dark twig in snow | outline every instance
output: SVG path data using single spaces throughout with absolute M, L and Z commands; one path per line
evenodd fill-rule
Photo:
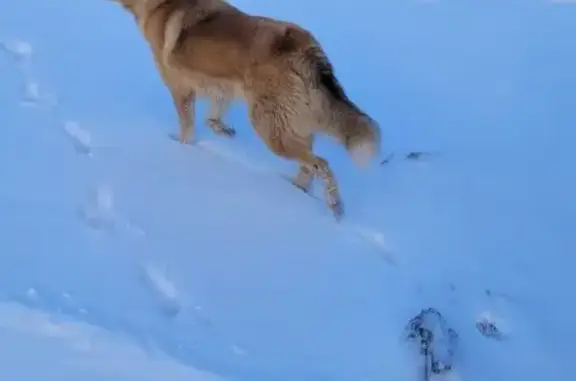
M 385 159 L 381 161 L 380 165 L 385 165 L 389 163 L 393 158 L 394 157 L 394 153 L 390 153 Z
M 405 159 L 410 160 L 418 160 L 424 157 L 425 156 L 430 156 L 431 154 L 427 152 L 419 151 L 413 151 L 415 152 L 411 152 L 405 155 Z
M 425 159 L 426 157 L 430 157 L 434 156 L 434 154 L 430 152 L 420 151 L 413 151 L 403 155 L 403 158 L 406 160 L 416 161 Z M 383 159 L 380 163 L 380 165 L 386 165 L 390 163 L 394 157 L 394 153 L 391 153 Z

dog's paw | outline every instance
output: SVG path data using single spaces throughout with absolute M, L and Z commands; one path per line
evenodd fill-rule
M 293 186 L 307 194 L 308 194 L 310 189 L 309 185 L 308 187 L 300 184 L 295 181 L 297 180 L 292 180 L 291 182 Z
M 175 134 L 168 134 L 169 138 L 175 142 L 179 143 L 183 145 L 188 145 L 192 146 L 196 144 L 196 140 L 192 138 L 184 139 L 181 138 L 180 135 L 173 133 Z
M 330 204 L 329 202 L 329 207 L 334 217 L 337 222 L 341 221 L 344 216 L 344 209 L 342 201 L 339 199 L 335 199 L 337 200 L 331 200 Z
M 231 138 L 234 138 L 236 135 L 236 130 L 230 127 L 224 126 L 220 132 L 221 135 Z
M 209 119 L 207 123 L 210 128 L 217 134 L 223 136 L 231 138 L 234 138 L 236 135 L 236 131 L 235 129 L 228 126 L 224 123 L 218 120 L 213 119 Z

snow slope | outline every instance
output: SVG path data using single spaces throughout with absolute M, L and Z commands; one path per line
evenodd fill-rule
M 437 307 L 461 337 L 453 378 L 469 381 L 574 379 L 572 343 L 576 337 L 573 321 L 576 204 L 572 154 L 576 117 L 576 4 L 539 1 L 369 1 L 352 8 L 349 3 L 295 0 L 284 5 L 262 0 L 237 0 L 244 9 L 302 23 L 321 39 L 350 95 L 382 124 L 384 151 L 396 153 L 390 163 L 358 172 L 340 148 L 323 139 L 316 149 L 332 163 L 341 185 L 348 216 L 337 226 L 323 205 L 282 181 L 275 173 L 294 173 L 295 167 L 271 155 L 250 129 L 243 104 L 233 108 L 228 120 L 240 132 L 233 142 L 216 137 L 197 119 L 200 147 L 182 147 L 166 137 L 176 129 L 176 115 L 131 17 L 109 1 L 22 0 L 4 4 L 0 13 L 0 105 L 0 175 L 0 379 L 125 380 L 416 380 L 419 361 L 403 339 L 405 323 L 423 308 Z M 500 341 L 479 334 L 476 322 L 487 318 L 505 335 Z M 402 155 L 415 149 L 436 153 L 417 161 L 402 160 Z

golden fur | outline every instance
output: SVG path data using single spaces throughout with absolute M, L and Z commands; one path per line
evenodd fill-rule
M 119 3 L 134 16 L 141 32 L 151 47 L 156 65 L 162 78 L 172 95 L 179 118 L 181 143 L 186 143 L 194 132 L 194 100 L 198 95 L 211 99 L 208 123 L 216 133 L 233 136 L 235 131 L 220 120 L 234 97 L 247 101 L 253 127 L 272 152 L 282 157 L 299 163 L 299 171 L 293 183 L 307 192 L 315 175 L 324 181 L 326 202 L 337 218 L 343 214 L 343 207 L 335 177 L 327 161 L 312 153 L 314 134 L 325 133 L 335 138 L 345 146 L 357 163 L 362 164 L 380 151 L 380 132 L 378 124 L 355 105 L 346 95 L 335 75 L 332 66 L 319 43 L 310 32 L 295 24 L 259 16 L 250 15 L 222 0 L 113 0 Z

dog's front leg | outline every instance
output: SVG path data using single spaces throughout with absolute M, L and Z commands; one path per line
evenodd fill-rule
M 195 131 L 194 125 L 195 115 L 195 104 L 196 94 L 194 90 L 184 95 L 176 91 L 172 91 L 172 95 L 179 119 L 180 131 L 179 141 L 183 144 L 187 144 L 189 138 L 194 136 Z

